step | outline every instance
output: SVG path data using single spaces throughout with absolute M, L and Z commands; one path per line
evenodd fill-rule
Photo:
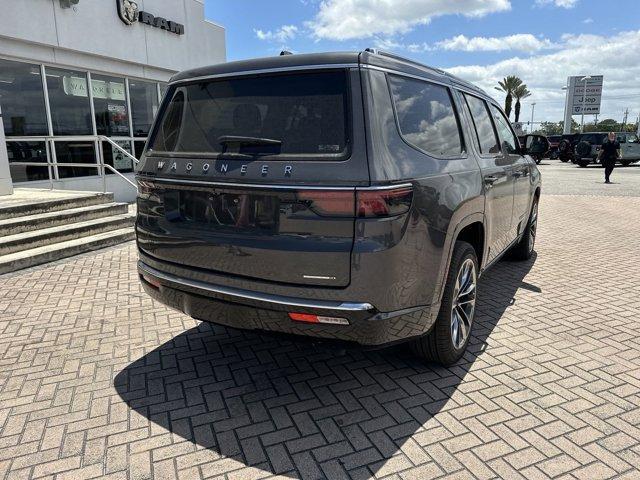
M 95 219 L 47 228 L 19 234 L 6 236 L 0 238 L 0 255 L 6 255 L 17 252 L 91 235 L 103 232 L 122 228 L 133 225 L 135 220 L 135 216 L 131 214 L 121 214 L 108 217 Z
M 28 232 L 41 229 L 99 218 L 128 213 L 128 205 L 125 203 L 106 203 L 102 204 L 92 205 L 56 211 L 0 220 L 0 237 Z
M 0 256 L 0 274 L 7 273 L 42 264 L 58 260 L 79 254 L 119 244 L 128 241 L 133 240 L 135 236 L 134 229 L 130 228 L 122 228 L 84 237 L 22 251 L 8 255 Z
M 21 189 L 21 191 L 0 202 L 0 220 L 44 213 L 99 204 L 110 203 L 114 201 L 113 193 L 87 192 L 57 192 L 50 194 L 38 191 L 31 195 L 24 194 L 25 189 Z

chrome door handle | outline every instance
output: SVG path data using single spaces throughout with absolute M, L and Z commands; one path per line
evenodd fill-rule
M 490 186 L 494 184 L 498 179 L 498 177 L 492 175 L 488 175 L 484 177 L 484 183 Z

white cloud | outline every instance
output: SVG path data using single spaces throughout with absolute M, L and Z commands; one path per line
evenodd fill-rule
M 274 31 L 271 30 L 265 31 L 258 29 L 254 29 L 257 38 L 261 40 L 270 41 L 276 41 L 282 43 L 295 38 L 298 33 L 298 27 L 294 25 L 283 25 L 278 29 Z
M 523 79 L 533 94 L 526 102 L 536 102 L 536 117 L 556 121 L 561 119 L 564 105 L 564 93 L 561 89 L 566 83 L 567 75 L 604 74 L 604 79 L 602 113 L 601 117 L 615 115 L 621 116 L 622 109 L 637 103 L 640 92 L 640 49 L 628 47 L 640 44 L 640 30 L 619 33 L 610 37 L 595 35 L 563 35 L 563 45 L 555 52 L 535 55 L 524 58 L 515 57 L 487 65 L 472 65 L 447 68 L 450 72 L 470 81 L 483 88 L 492 95 L 499 97 L 498 92 L 493 88 L 499 80 L 508 75 L 516 75 Z M 638 113 L 637 108 L 632 112 L 632 116 Z
M 542 6 L 549 5 L 553 5 L 557 7 L 569 9 L 574 7 L 578 2 L 578 0 L 536 0 L 536 4 Z
M 480 17 L 491 13 L 509 10 L 511 6 L 510 0 L 370 0 L 325 0 L 320 4 L 320 8 L 314 19 L 305 24 L 317 39 L 344 40 L 371 37 L 377 35 L 388 36 L 409 31 L 416 26 L 429 23 L 433 17 L 448 15 L 463 15 L 469 17 Z
M 525 52 L 534 52 L 555 47 L 549 39 L 540 39 L 531 34 L 516 34 L 502 37 L 475 37 L 469 38 L 464 35 L 459 35 L 436 43 L 435 48 L 453 51 L 463 51 L 467 52 L 484 51 L 506 51 L 511 50 Z
M 594 22 L 594 21 L 591 17 L 585 19 L 581 22 L 584 24 L 590 24 Z

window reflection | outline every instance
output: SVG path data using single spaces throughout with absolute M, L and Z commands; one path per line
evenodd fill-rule
M 19 182 L 41 180 L 49 180 L 48 167 L 15 165 L 12 165 L 13 162 L 30 162 L 47 163 L 47 152 L 45 142 L 16 142 L 10 141 L 6 143 L 9 161 L 11 177 L 14 182 Z
M 58 163 L 97 163 L 96 160 L 94 142 L 55 142 L 55 150 Z M 58 166 L 58 172 L 59 178 L 65 178 L 98 175 L 99 170 L 85 167 L 64 167 Z
M 151 126 L 159 105 L 157 87 L 156 83 L 129 80 L 129 90 L 131 98 L 131 102 L 133 125 L 133 135 L 136 137 L 146 137 L 149 133 Z
M 129 119 L 126 98 L 125 78 L 114 77 L 92 74 L 92 91 L 96 121 L 96 130 L 99 135 L 114 136 L 130 136 Z
M 389 79 L 401 133 L 407 142 L 426 152 L 439 156 L 448 156 L 459 155 L 462 150 L 462 145 L 458 123 L 450 96 L 447 88 L 436 84 L 390 75 Z
M 500 153 L 500 147 L 497 141 L 487 106 L 485 102 L 479 98 L 470 95 L 464 94 L 471 116 L 475 129 L 480 148 L 481 153 L 485 154 Z
M 54 135 L 79 135 L 92 134 L 92 126 L 86 74 L 82 72 L 52 68 L 46 68 L 47 87 Z
M 12 136 L 47 135 L 48 131 L 45 109 L 44 93 L 39 65 L 35 65 L 4 60 L 0 59 L 0 106 L 2 110 L 5 135 Z
M 491 105 L 495 122 L 496 128 L 500 142 L 503 146 L 506 152 L 510 154 L 517 153 L 517 147 L 519 144 L 509 125 L 509 123 L 505 116 L 493 105 Z

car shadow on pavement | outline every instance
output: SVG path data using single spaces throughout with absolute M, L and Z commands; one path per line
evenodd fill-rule
M 539 288 L 522 281 L 534 263 L 535 257 L 527 262 L 500 262 L 484 275 L 480 286 L 475 323 L 466 356 L 453 367 L 444 368 L 422 361 L 411 354 L 405 345 L 370 352 L 357 347 L 345 348 L 247 331 L 240 331 L 204 323 L 181 334 L 129 365 L 115 377 L 115 389 L 128 406 L 150 421 L 152 435 L 163 435 L 183 444 L 178 450 L 177 469 L 185 469 L 199 465 L 203 476 L 234 472 L 238 479 L 248 476 L 247 466 L 262 470 L 266 474 L 278 474 L 294 478 L 363 478 L 391 473 L 388 460 L 412 437 L 405 449 L 414 451 L 403 470 L 417 463 L 430 463 L 434 452 L 443 451 L 438 444 L 443 430 L 428 421 L 443 409 L 453 410 L 460 406 L 460 399 L 452 397 L 469 371 L 486 349 L 490 336 L 520 287 L 539 293 Z M 447 422 L 458 422 L 455 415 L 449 415 Z

